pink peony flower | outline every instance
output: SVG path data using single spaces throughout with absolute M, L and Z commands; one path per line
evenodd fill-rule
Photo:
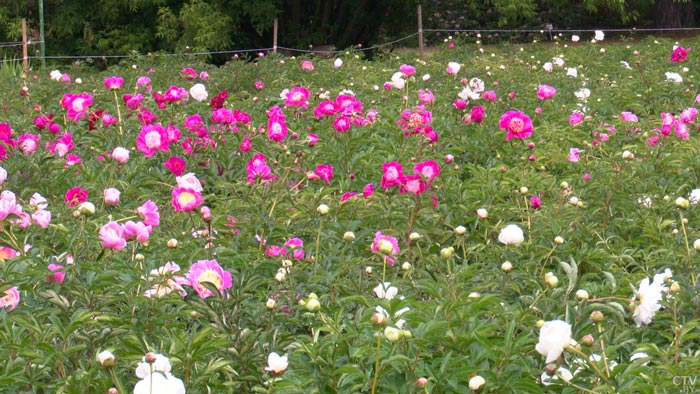
M 301 108 L 308 108 L 308 99 L 310 95 L 309 90 L 305 87 L 294 87 L 287 93 L 285 104 L 284 102 L 285 107 L 291 106 Z
M 18 305 L 20 300 L 20 295 L 17 286 L 15 286 L 5 290 L 3 297 L 0 297 L 0 308 L 7 308 L 11 311 L 15 309 Z
M 575 148 L 570 148 L 570 150 L 568 156 L 568 160 L 571 162 L 578 162 L 580 159 L 580 150 L 581 149 L 573 147 Z
M 380 231 L 376 231 L 375 237 L 371 246 L 371 250 L 374 252 L 379 252 L 386 255 L 398 255 L 400 252 L 400 250 L 397 239 L 394 237 L 383 235 Z
M 47 268 L 51 271 L 51 274 L 46 277 L 46 281 L 50 283 L 56 283 L 63 284 L 65 277 L 65 272 L 61 271 L 64 267 L 59 264 L 51 263 L 53 264 L 49 264 Z
M 118 162 L 120 163 L 124 163 L 128 162 L 130 154 L 130 152 L 128 149 L 121 147 L 116 147 L 112 152 L 112 158 Z
M 584 119 L 584 114 L 580 112 L 576 111 L 573 111 L 569 118 L 569 123 L 572 127 L 573 126 L 580 124 Z
M 110 221 L 100 228 L 99 233 L 99 238 L 100 238 L 102 247 L 110 249 L 119 250 L 123 249 L 126 245 L 126 240 L 123 235 L 123 230 L 121 225 L 115 221 Z
M 143 220 L 144 224 L 149 225 L 155 227 L 159 226 L 160 220 L 159 210 L 157 205 L 151 200 L 148 200 L 138 208 L 137 211 L 138 216 Z
M 548 85 L 538 85 L 537 97 L 542 100 L 548 99 L 552 97 L 556 94 L 556 90 L 555 88 Z
M 638 122 L 638 118 L 634 113 L 627 111 L 625 111 L 621 113 L 620 118 L 621 120 L 631 122 Z
M 307 71 L 312 71 L 314 70 L 314 66 L 312 62 L 307 60 L 301 62 L 301 66 L 302 70 Z
M 440 173 L 440 168 L 437 162 L 432 160 L 428 160 L 416 164 L 414 167 L 414 174 L 418 175 L 422 175 L 425 179 L 429 181 L 437 177 Z
M 122 225 L 123 237 L 128 240 L 134 238 L 141 244 L 148 242 L 150 235 L 152 231 L 152 226 L 146 225 L 141 221 L 135 222 L 130 220 Z
M 32 222 L 41 228 L 46 229 L 49 225 L 51 221 L 52 215 L 50 211 L 41 209 L 43 210 L 38 210 L 32 213 L 31 218 Z
M 399 191 L 401 193 L 409 193 L 420 194 L 424 192 L 427 186 L 426 182 L 423 179 L 420 175 L 403 175 L 400 180 L 401 180 L 401 185 Z
M 171 204 L 176 211 L 183 212 L 192 211 L 202 204 L 203 200 L 200 192 L 198 192 L 190 188 L 182 187 L 175 187 L 172 192 L 172 200 Z
M 161 124 L 156 124 L 154 125 L 147 125 L 142 127 L 136 141 L 136 147 L 143 152 L 146 157 L 151 157 L 158 151 L 169 151 L 169 136 L 167 131 Z
M 11 248 L 3 246 L 0 246 L 0 262 L 4 262 L 17 256 L 19 256 L 19 252 Z
M 203 299 L 214 295 L 214 292 L 208 287 L 203 284 L 205 283 L 217 289 L 220 294 L 232 286 L 232 281 L 231 274 L 223 269 L 216 260 L 200 260 L 191 266 L 189 271 L 186 275 L 188 282 Z
M 532 135 L 533 129 L 532 122 L 530 118 L 522 112 L 513 110 L 510 110 L 503 114 L 499 122 L 499 127 L 507 131 L 506 138 L 507 142 L 513 138 L 518 138 L 523 140 Z
M 117 90 L 121 88 L 124 82 L 124 79 L 120 77 L 115 76 L 111 76 L 104 79 L 104 85 L 107 89 L 112 90 Z
M 481 106 L 475 106 L 471 109 L 470 118 L 471 122 L 477 123 L 478 124 L 482 123 L 484 116 L 485 109 Z
M 399 68 L 399 71 L 406 77 L 408 77 L 416 73 L 416 71 L 415 67 L 406 64 L 402 64 Z
M 393 186 L 401 186 L 401 177 L 403 174 L 403 168 L 401 164 L 395 161 L 394 162 L 384 163 L 382 166 L 383 174 L 380 185 L 382 188 L 386 189 Z
M 363 193 L 362 193 L 364 198 L 368 198 L 374 194 L 374 185 L 371 183 L 368 184 L 367 183 L 363 189 Z
M 321 179 L 328 184 L 330 184 L 330 181 L 333 177 L 333 166 L 326 164 L 321 164 L 316 167 L 316 168 L 313 173 Z

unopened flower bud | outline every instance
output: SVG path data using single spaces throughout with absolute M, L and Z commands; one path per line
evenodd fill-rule
M 563 244 L 564 242 L 564 238 L 560 236 L 556 236 L 554 239 L 554 242 L 557 244 Z
M 670 286 L 669 288 L 669 292 L 672 294 L 676 294 L 680 292 L 681 290 L 680 284 L 678 282 L 674 281 Z
M 507 261 L 504 261 L 501 266 L 501 270 L 505 272 L 509 272 L 513 270 L 513 266 L 511 262 Z
M 112 387 L 108 390 L 108 394 L 118 394 L 118 390 L 114 387 Z
M 580 343 L 587 347 L 588 347 L 592 346 L 595 342 L 595 340 L 592 335 L 589 334 L 582 337 Z
M 279 283 L 281 283 L 285 282 L 286 278 L 286 274 L 284 272 L 280 272 L 278 271 L 275 275 L 274 279 Z
M 387 319 L 384 313 L 379 312 L 375 312 L 372 316 L 371 319 L 373 324 L 376 325 L 382 325 L 386 324 Z
M 416 241 L 422 238 L 422 236 L 417 232 L 413 232 L 409 234 L 409 240 L 412 241 Z
M 107 368 L 114 366 L 116 362 L 116 359 L 114 355 L 109 351 L 106 350 L 101 352 L 97 355 L 97 359 L 99 363 L 103 366 Z
M 471 390 L 475 391 L 480 390 L 485 383 L 486 382 L 484 378 L 479 375 L 476 375 L 470 379 L 468 385 Z
M 424 377 L 420 377 L 416 382 L 416 386 L 420 388 L 426 387 L 428 383 L 428 379 Z
M 448 259 L 452 256 L 454 248 L 450 247 L 446 248 L 442 248 L 440 251 L 440 256 L 444 259 Z
M 167 241 L 167 247 L 170 248 L 176 248 L 178 245 L 178 240 L 173 238 L 172 238 Z
M 270 310 L 274 309 L 276 305 L 276 300 L 269 298 L 266 303 L 266 308 Z
M 350 242 L 355 240 L 355 235 L 353 232 L 349 231 L 348 231 L 344 233 L 343 238 L 345 241 Z
M 412 336 L 412 332 L 409 330 L 401 330 L 401 336 L 405 338 L 411 338 Z
M 137 262 L 141 262 L 145 261 L 145 256 L 142 254 L 139 253 L 135 255 L 134 258 Z
M 599 323 L 604 321 L 606 319 L 602 311 L 596 310 L 591 313 L 590 318 L 593 323 Z
M 89 202 L 85 202 L 81 203 L 77 210 L 79 210 L 81 214 L 90 215 L 94 214 L 96 210 L 96 209 L 93 203 Z
M 200 213 L 202 217 L 203 220 L 208 223 L 211 222 L 212 218 L 210 208 L 206 206 L 202 206 L 200 209 Z
M 481 219 L 485 219 L 488 218 L 488 212 L 487 210 L 483 208 L 479 208 L 476 212 L 477 216 Z
M 528 187 L 527 187 L 524 186 L 519 189 L 519 193 L 523 195 L 527 194 L 529 190 Z
M 325 204 L 320 204 L 317 208 L 317 212 L 322 215 L 324 215 L 328 213 L 329 211 L 329 207 Z
M 153 364 L 156 360 L 156 354 L 152 352 L 148 352 L 147 354 L 146 352 L 144 359 L 146 363 Z
M 622 158 L 626 160 L 633 160 L 634 158 L 635 157 L 633 153 L 628 150 L 625 150 L 622 154 Z
M 411 263 L 407 262 L 404 262 L 401 266 L 402 270 L 406 271 L 410 271 L 413 268 Z
M 457 226 L 454 230 L 455 234 L 460 235 L 462 235 L 466 233 L 466 229 L 465 227 L 460 225 L 461 226 Z
M 688 200 L 682 197 L 678 197 L 675 201 L 676 206 L 680 208 L 688 208 L 690 204 Z
M 365 269 L 365 273 L 369 275 L 371 275 L 373 272 L 373 268 L 371 266 L 367 266 Z
M 577 204 L 578 206 L 579 201 L 578 197 L 574 196 L 573 196 L 568 199 L 569 204 L 576 206 Z
M 563 180 L 560 184 L 560 187 L 563 189 L 567 189 L 569 186 L 568 182 L 564 181 Z
M 313 312 L 317 311 L 321 308 L 321 304 L 317 298 L 310 298 L 307 302 L 305 306 L 307 310 L 308 311 Z
M 558 276 L 552 275 L 545 279 L 545 280 L 547 284 L 550 288 L 554 288 L 558 286 L 559 282 Z
M 558 364 L 554 363 L 550 363 L 545 366 L 545 372 L 548 374 L 546 375 L 554 376 L 559 366 Z
M 544 320 L 538 320 L 535 325 L 536 325 L 536 329 L 537 327 L 538 329 L 544 326 L 545 322 Z
M 584 289 L 578 289 L 575 294 L 577 298 L 577 299 L 581 300 L 585 300 L 584 301 L 589 299 L 589 293 Z
M 378 247 L 379 251 L 385 254 L 392 254 L 394 250 L 394 246 L 393 245 L 389 240 L 385 239 L 381 239 L 378 244 Z

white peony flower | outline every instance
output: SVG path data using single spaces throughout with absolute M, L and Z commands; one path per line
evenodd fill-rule
M 536 345 L 536 349 L 541 355 L 546 356 L 546 363 L 552 362 L 558 359 L 566 346 L 570 345 L 572 339 L 571 336 L 571 325 L 561 320 L 552 320 L 544 323 L 540 330 L 539 341 Z
M 580 39 L 581 38 L 577 35 L 572 35 L 571 40 L 573 42 L 578 42 Z
M 584 88 L 577 90 L 574 94 L 579 100 L 584 101 L 590 97 L 591 93 L 590 89 Z
M 159 372 L 164 374 L 168 374 L 171 370 L 171 366 L 168 358 L 161 354 L 155 354 L 155 361 L 151 364 L 147 363 L 145 357 L 139 363 L 135 371 L 136 376 L 142 379 L 146 378 L 152 374 L 152 372 Z M 158 373 L 153 375 L 159 375 Z
M 548 72 L 552 72 L 553 70 L 553 64 L 551 62 L 547 62 L 543 64 L 543 67 L 544 71 Z
M 196 192 L 202 192 L 203 188 L 200 182 L 194 173 L 188 173 L 181 176 L 176 176 L 176 183 L 178 187 L 189 188 Z
M 605 36 L 604 32 L 600 30 L 595 30 L 594 35 L 595 33 L 594 39 L 596 42 L 603 41 Z
M 510 224 L 503 228 L 499 234 L 498 239 L 501 243 L 508 245 L 514 245 L 519 246 L 524 240 L 524 234 L 522 229 L 518 226 L 514 224 Z
M 465 87 L 459 94 L 458 92 L 458 97 L 465 101 L 474 100 L 478 100 L 480 97 L 479 93 L 478 93 L 474 91 L 470 88 L 469 87 Z
M 276 375 L 282 374 L 286 370 L 288 366 L 288 357 L 285 355 L 281 356 L 275 352 L 271 352 L 268 356 L 268 364 L 265 368 L 266 371 L 271 372 Z
M 391 282 L 383 282 L 376 286 L 373 290 L 374 293 L 378 298 L 390 300 L 398 294 L 398 290 L 395 286 L 390 286 Z
M 399 89 L 403 89 L 405 86 L 406 81 L 403 77 L 403 73 L 399 71 L 399 72 L 394 73 L 391 78 L 391 81 L 394 88 Z
M 567 67 L 567 71 L 566 75 L 572 77 L 576 78 L 578 76 L 578 72 L 577 68 L 573 67 L 569 67 L 568 69 Z
M 470 389 L 475 391 L 481 389 L 484 384 L 486 383 L 485 379 L 481 376 L 479 375 L 475 375 L 470 379 L 468 384 Z
M 63 76 L 63 74 L 58 70 L 52 70 L 50 74 L 50 78 L 55 81 L 61 81 Z
M 134 394 L 149 394 L 156 393 L 179 394 L 185 394 L 186 392 L 184 384 L 181 380 L 169 373 L 155 373 L 144 378 L 137 383 L 134 388 Z
M 690 203 L 694 205 L 697 205 L 700 201 L 700 189 L 694 189 L 690 192 L 689 199 Z
M 115 362 L 115 357 L 113 353 L 107 350 L 101 352 L 97 355 L 97 359 L 100 364 L 104 366 L 113 366 Z
M 455 62 L 449 62 L 447 66 L 446 70 L 448 74 L 455 75 L 460 71 L 461 67 L 461 66 L 459 63 Z
M 672 82 L 677 83 L 681 83 L 683 82 L 683 78 L 677 73 L 673 72 L 665 72 L 666 80 Z
M 469 85 L 474 92 L 477 93 L 483 92 L 485 89 L 485 84 L 481 79 L 474 77 L 476 78 L 472 78 L 469 82 Z
M 633 313 L 633 317 L 637 326 L 640 327 L 642 323 L 646 324 L 650 324 L 655 314 L 661 307 L 660 301 L 662 301 L 664 293 L 668 292 L 668 288 L 664 282 L 672 277 L 672 272 L 667 268 L 664 272 L 655 275 L 652 282 L 648 278 L 644 278 L 641 282 L 638 290 L 633 298 L 636 304 L 635 309 Z
M 553 384 L 559 383 L 560 377 L 566 382 L 568 382 L 573 379 L 573 375 L 567 368 L 563 367 L 559 367 L 556 372 L 553 376 L 548 375 L 547 372 L 543 372 L 541 376 L 541 383 L 546 386 Z
M 204 85 L 200 83 L 197 83 L 190 88 L 189 92 L 193 99 L 199 102 L 201 102 L 207 99 L 208 98 L 208 94 Z
M 562 67 L 565 65 L 565 62 L 563 58 L 559 57 L 554 57 L 552 61 L 555 66 Z
M 343 62 L 341 58 L 336 58 L 333 64 L 334 68 L 337 68 L 335 69 L 342 67 L 343 63 Z

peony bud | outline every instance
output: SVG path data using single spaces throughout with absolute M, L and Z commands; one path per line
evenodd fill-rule
M 584 301 L 589 299 L 589 293 L 584 289 L 578 289 L 575 294 L 577 298 L 578 299 Z
M 344 233 L 343 238 L 345 241 L 350 242 L 356 240 L 354 232 L 348 231 Z
M 560 236 L 556 236 L 554 239 L 554 242 L 557 244 L 563 244 L 564 242 L 564 238 Z
M 476 212 L 477 216 L 481 219 L 485 219 L 488 218 L 488 212 L 487 210 L 483 208 L 479 208 Z
M 501 266 L 501 270 L 504 272 L 509 272 L 513 270 L 513 266 L 511 262 L 507 261 L 504 261 Z
M 276 305 L 276 300 L 269 298 L 266 303 L 266 308 L 270 310 L 274 309 Z
M 144 358 L 144 360 L 149 364 L 153 364 L 156 360 L 156 354 L 152 352 L 147 352 Z
M 597 311 L 593 311 L 590 316 L 590 320 L 594 323 L 599 323 L 604 321 L 606 319 L 602 311 L 596 310 Z
M 450 247 L 448 248 L 442 248 L 440 251 L 440 256 L 444 259 L 448 259 L 452 256 L 454 248 Z
M 371 266 L 367 266 L 365 269 L 365 273 L 369 275 L 371 275 L 373 272 L 373 268 Z
M 527 194 L 529 190 L 527 187 L 524 186 L 519 189 L 519 193 L 523 195 Z
M 324 215 L 328 213 L 329 211 L 329 207 L 325 204 L 320 204 L 316 209 L 319 214 Z
M 474 391 L 480 390 L 485 383 L 486 382 L 484 378 L 478 375 L 476 375 L 470 379 L 468 384 L 470 389 Z
M 321 304 L 317 298 L 310 298 L 306 303 L 305 308 L 306 306 L 307 311 L 313 312 L 317 311 L 321 308 Z
M 466 233 L 466 229 L 465 227 L 460 225 L 461 226 L 457 226 L 454 230 L 455 234 L 459 235 L 463 235 Z
M 420 377 L 416 382 L 416 386 L 420 388 L 426 387 L 428 383 L 428 379 L 427 379 L 424 377 Z
M 108 368 L 114 366 L 116 362 L 116 359 L 114 355 L 109 351 L 105 350 L 97 354 L 97 359 L 100 364 L 104 367 Z
M 678 197 L 675 201 L 676 206 L 680 208 L 688 208 L 690 204 L 688 200 L 682 197 Z
M 403 271 L 409 271 L 413 268 L 410 262 L 404 262 L 401 267 Z
M 595 340 L 592 335 L 589 334 L 582 337 L 580 342 L 585 346 L 588 347 L 592 346 L 595 342 Z
M 381 326 L 386 324 L 387 319 L 385 314 L 380 312 L 376 312 L 372 315 L 371 319 L 373 324 Z
M 79 210 L 81 214 L 90 215 L 94 214 L 96 210 L 96 209 L 93 203 L 89 202 L 85 202 L 81 203 L 77 210 Z
M 622 154 L 622 158 L 626 160 L 633 160 L 634 158 L 635 157 L 633 153 L 628 150 L 625 150 Z
M 680 292 L 681 290 L 679 283 L 674 281 L 670 286 L 669 288 L 669 292 L 672 294 L 676 294 Z
M 545 275 L 545 280 L 546 284 L 551 288 L 554 288 L 558 286 L 559 282 L 558 277 L 550 273 L 548 273 L 552 275 L 546 276 Z
M 178 240 L 173 238 L 172 238 L 167 241 L 167 247 L 170 248 L 177 248 L 178 244 Z
M 385 239 L 381 239 L 378 244 L 378 247 L 379 251 L 385 254 L 392 254 L 394 250 L 394 246 L 393 245 L 389 240 Z
M 409 240 L 411 241 L 415 241 L 419 240 L 422 236 L 418 233 L 416 232 L 412 232 L 409 236 Z

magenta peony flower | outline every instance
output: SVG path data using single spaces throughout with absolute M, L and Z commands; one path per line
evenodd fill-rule
M 114 76 L 110 77 L 106 77 L 104 81 L 104 85 L 107 89 L 112 90 L 117 90 L 121 88 L 124 82 L 124 79 L 120 77 Z
M 88 195 L 88 190 L 83 189 L 79 186 L 72 188 L 67 191 L 64 198 L 64 202 L 69 206 L 67 207 L 72 207 L 87 201 Z
M 166 160 L 164 164 L 169 171 L 176 176 L 180 176 L 184 173 L 186 166 L 186 161 L 182 158 L 174 156 Z
M 393 186 L 401 186 L 401 179 L 400 179 L 403 174 L 403 168 L 401 164 L 395 161 L 391 162 L 382 164 L 383 175 L 380 184 L 382 188 L 386 189 Z
M 169 151 L 169 136 L 167 131 L 161 124 L 156 124 L 154 125 L 147 125 L 142 127 L 136 141 L 136 145 L 139 150 L 141 150 L 146 157 L 150 157 L 154 155 L 156 151 Z
M 673 51 L 670 57 L 670 61 L 673 62 L 681 62 L 686 60 L 688 53 L 690 50 L 690 48 L 683 48 L 679 46 L 674 46 L 674 47 Z
M 321 179 L 328 184 L 330 184 L 330 181 L 333 177 L 333 166 L 326 164 L 321 164 L 316 167 L 316 168 L 313 173 L 319 178 Z
M 293 106 L 294 107 L 304 108 L 308 108 L 308 100 L 310 93 L 307 88 L 302 86 L 303 87 L 295 87 L 290 90 L 286 96 L 285 107 Z
M 440 173 L 440 168 L 436 161 L 431 160 L 427 160 L 416 164 L 414 167 L 414 174 L 418 175 L 422 175 L 425 179 L 429 181 L 437 177 Z
M 65 276 L 65 272 L 62 271 L 64 267 L 59 264 L 51 263 L 53 264 L 49 264 L 47 268 L 51 271 L 51 274 L 46 277 L 46 281 L 50 283 L 54 283 L 53 282 L 61 284 L 64 282 Z
M 570 114 L 569 122 L 571 126 L 574 126 L 581 123 L 584 119 L 584 114 L 580 112 L 576 111 L 573 111 L 571 115 Z
M 507 132 L 506 138 L 507 142 L 513 138 L 518 138 L 523 140 L 532 135 L 533 129 L 532 122 L 530 118 L 522 112 L 513 110 L 510 110 L 503 114 L 499 122 L 499 127 Z
M 223 269 L 216 260 L 200 260 L 191 266 L 189 272 L 185 275 L 188 281 L 202 299 L 215 295 L 204 283 L 207 283 L 215 288 L 221 293 L 232 286 L 232 281 L 231 274 Z
M 148 242 L 150 235 L 152 231 L 152 226 L 146 225 L 142 221 L 136 222 L 130 220 L 122 225 L 123 237 L 128 240 L 134 238 L 141 244 Z
M 546 85 L 538 85 L 537 97 L 542 100 L 548 99 L 552 97 L 556 94 L 556 90 L 554 87 Z
M 401 184 L 399 191 L 401 193 L 409 193 L 420 194 L 426 190 L 427 184 L 420 175 L 404 175 L 400 178 Z
M 11 248 L 3 246 L 0 246 L 0 262 L 4 262 L 17 256 L 19 256 L 19 252 Z
M 376 231 L 375 237 L 371 246 L 371 250 L 374 252 L 380 252 L 387 255 L 397 255 L 400 251 L 397 239 L 394 237 L 383 235 L 380 231 Z

